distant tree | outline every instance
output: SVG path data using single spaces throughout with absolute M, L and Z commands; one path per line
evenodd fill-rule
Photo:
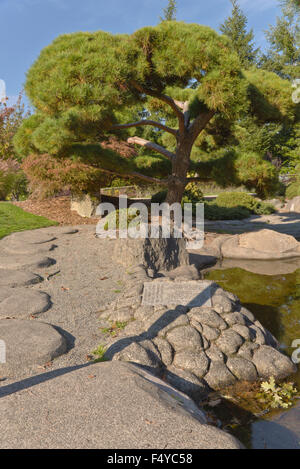
M 176 20 L 177 4 L 176 0 L 168 0 L 168 4 L 166 8 L 163 9 L 164 16 L 159 18 L 162 21 L 172 21 Z
M 58 161 L 69 160 L 75 163 L 83 163 L 99 170 L 104 174 L 119 175 L 164 186 L 168 189 L 167 203 L 180 202 L 187 183 L 203 179 L 200 162 L 193 158 L 193 151 L 203 132 L 211 126 L 218 129 L 220 123 L 231 123 L 241 114 L 250 112 L 260 123 L 293 119 L 296 105 L 291 101 L 291 84 L 274 74 L 259 70 L 250 70 L 242 74 L 240 70 L 241 64 L 229 38 L 219 35 L 209 27 L 172 21 L 165 21 L 154 27 L 146 27 L 130 35 L 114 35 L 104 32 L 67 34 L 60 37 L 42 51 L 40 56 L 27 74 L 26 91 L 36 112 L 24 121 L 15 138 L 15 146 L 22 157 L 34 156 L 43 164 L 43 155 L 47 154 Z M 142 152 L 130 158 L 121 157 L 118 148 L 108 148 L 106 143 L 112 136 L 142 148 Z M 152 128 L 153 141 L 139 135 L 140 128 Z M 48 158 L 48 164 L 52 166 L 52 160 Z
M 299 2 L 288 0 L 282 2 L 282 15 L 277 18 L 276 26 L 270 26 L 268 31 L 266 31 L 266 37 L 269 44 L 269 47 L 266 53 L 261 57 L 261 66 L 266 69 L 276 73 L 283 78 L 292 79 L 300 78 L 300 13 Z
M 243 67 L 247 68 L 256 61 L 258 50 L 254 48 L 253 42 L 254 38 L 253 30 L 247 31 L 247 27 L 248 21 L 246 15 L 242 11 L 239 5 L 237 0 L 230 0 L 232 4 L 232 12 L 230 17 L 228 17 L 220 27 L 220 31 L 225 34 L 231 39 L 233 46 L 235 50 L 239 56 L 241 63 Z
M 24 118 L 29 116 L 25 112 L 21 94 L 20 94 L 16 103 L 12 105 L 7 105 L 7 99 L 3 100 L 2 104 L 0 101 L 0 160 L 16 159 L 16 154 L 13 143 L 13 138 L 21 124 Z

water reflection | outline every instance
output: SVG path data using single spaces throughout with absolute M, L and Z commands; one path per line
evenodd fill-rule
M 230 261 L 229 265 L 223 263 L 221 268 L 215 267 L 206 271 L 205 278 L 216 282 L 225 289 L 237 295 L 245 307 L 249 309 L 266 328 L 276 337 L 287 354 L 291 356 L 294 350 L 291 346 L 294 340 L 300 339 L 300 268 L 290 273 L 278 273 L 273 262 L 264 262 L 264 266 L 259 266 L 260 262 L 255 262 L 258 266 L 256 270 L 261 271 L 267 267 L 268 274 L 250 272 L 242 268 L 240 261 Z M 271 414 L 271 420 L 260 420 L 248 426 L 243 429 L 243 440 L 251 440 L 251 448 L 300 448 L 300 404 L 287 411 L 279 411 Z M 300 367 L 298 367 L 298 373 L 292 377 L 300 390 Z M 271 269 L 277 275 L 270 275 Z M 292 271 L 294 266 L 290 265 Z

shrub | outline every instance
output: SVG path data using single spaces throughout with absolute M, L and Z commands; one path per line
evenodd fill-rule
M 300 196 L 300 180 L 289 185 L 286 190 L 286 197 L 287 199 L 291 199 L 295 197 Z
M 112 212 L 105 218 L 106 222 L 103 228 L 107 231 L 109 228 L 112 229 L 126 229 L 129 227 L 129 223 L 132 226 L 138 226 L 139 225 L 141 220 L 139 216 L 140 212 L 130 208 L 126 209 L 117 210 Z M 127 223 L 124 223 L 122 219 L 122 214 L 124 215 L 127 211 Z M 135 221 L 132 225 L 131 223 L 134 219 Z
M 222 207 L 218 205 L 214 202 L 204 203 L 204 215 L 205 219 L 210 220 L 230 220 L 239 219 L 237 220 L 244 219 L 250 217 L 251 213 L 247 208 L 239 206 L 233 207 Z
M 242 208 L 247 209 L 250 213 L 255 214 L 261 215 L 266 214 L 270 214 L 275 212 L 275 208 L 271 205 L 264 202 L 246 193 L 242 192 L 224 192 L 217 197 L 216 202 L 217 205 L 222 208 Z
M 200 185 L 198 185 L 194 183 L 188 183 L 183 194 L 182 203 L 198 203 L 203 201 L 203 193 L 199 186 Z M 164 202 L 166 198 L 167 194 L 167 189 L 165 189 L 153 195 L 151 201 L 153 203 L 158 203 L 160 204 Z
M 18 200 L 23 199 L 28 195 L 27 188 L 27 181 L 24 173 L 20 169 L 19 165 L 17 161 L 13 159 L 1 160 L 0 158 L 0 200 Z
M 64 190 L 72 190 L 73 193 L 78 193 L 87 192 L 91 194 L 98 192 L 104 179 L 103 175 L 99 169 L 89 165 L 77 161 L 73 161 L 69 159 L 59 159 L 47 154 L 38 155 L 34 154 L 27 157 L 22 164 L 22 168 L 29 181 L 29 187 L 33 194 L 37 198 L 43 198 L 57 194 Z

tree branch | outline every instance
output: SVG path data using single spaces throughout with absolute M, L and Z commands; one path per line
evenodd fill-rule
M 196 177 L 188 177 L 190 178 L 186 178 L 186 182 L 188 183 L 193 182 L 206 182 L 212 178 Z
M 113 125 L 111 129 L 113 130 L 124 129 L 133 127 L 137 127 L 147 125 L 159 128 L 175 136 L 177 135 L 177 130 L 155 121 L 151 120 L 148 120 L 144 119 L 146 120 L 141 120 L 133 123 L 123 124 L 119 124 Z
M 176 103 L 181 106 L 181 102 L 180 101 L 176 101 L 172 98 L 168 96 L 154 91 L 147 88 L 145 88 L 138 83 L 134 80 L 132 80 L 131 83 L 139 92 L 156 98 L 164 102 L 170 106 L 173 110 L 178 118 L 179 122 L 179 129 L 181 133 L 184 133 L 185 128 L 184 123 L 184 115 L 179 108 Z
M 137 172 L 121 173 L 101 168 L 100 169 L 101 171 L 107 174 L 109 174 L 113 176 L 117 175 L 123 177 L 133 178 L 137 178 L 153 183 L 167 186 L 168 182 L 167 179 L 160 179 L 148 176 L 142 174 Z
M 192 137 L 192 142 L 193 144 L 200 133 L 206 126 L 215 114 L 215 111 L 211 110 L 207 111 L 207 112 L 199 114 L 196 119 L 192 122 L 189 128 L 189 132 L 191 133 Z
M 148 148 L 157 152 L 168 158 L 171 162 L 175 156 L 173 153 L 167 150 L 161 146 L 157 144 L 141 138 L 139 137 L 130 137 L 132 138 L 128 138 L 127 142 L 130 144 L 135 144 Z

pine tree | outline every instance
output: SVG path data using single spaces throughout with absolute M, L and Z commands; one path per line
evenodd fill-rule
M 67 175 L 84 163 L 92 169 L 90 178 L 83 169 L 83 176 L 88 180 L 97 176 L 98 172 L 158 184 L 168 189 L 167 203 L 180 202 L 186 185 L 202 177 L 192 159 L 192 152 L 198 139 L 211 123 L 218 123 L 220 119 L 234 121 L 242 113 L 252 112 L 260 123 L 293 118 L 296 106 L 291 99 L 291 87 L 288 81 L 263 70 L 251 70 L 241 73 L 239 60 L 228 37 L 218 34 L 209 27 L 173 21 L 164 21 L 155 27 L 145 27 L 130 35 L 114 35 L 102 31 L 67 34 L 59 37 L 41 52 L 40 56 L 28 72 L 25 89 L 34 109 L 34 114 L 23 122 L 14 139 L 15 147 L 22 158 L 34 157 L 38 163 L 37 171 L 44 172 L 43 156 L 48 155 L 48 168 L 52 167 L 55 161 L 61 162 Z M 107 144 L 112 137 L 120 141 L 127 139 L 130 148 L 142 147 L 143 153 L 131 158 L 123 158 L 116 144 L 113 148 Z M 141 138 L 139 132 L 140 128 L 153 128 L 149 138 Z M 159 130 L 161 137 L 159 142 L 150 136 Z M 195 170 L 194 175 L 190 174 L 191 169 Z
M 247 18 L 243 12 L 240 7 L 237 0 L 231 0 L 232 6 L 232 12 L 230 17 L 228 17 L 220 27 L 220 31 L 231 39 L 234 48 L 238 54 L 243 67 L 248 68 L 251 64 L 255 63 L 258 53 L 258 49 L 254 49 L 253 41 L 254 37 L 253 30 L 247 31 Z
M 269 48 L 266 54 L 263 55 L 261 59 L 261 66 L 267 70 L 275 72 L 281 77 L 293 80 L 300 77 L 300 13 L 299 2 L 291 0 L 287 0 L 281 2 L 282 8 L 282 15 L 277 18 L 276 26 L 270 26 L 268 31 L 265 32 L 269 44 Z
M 164 16 L 160 18 L 162 22 L 163 21 L 175 21 L 176 19 L 177 6 L 176 5 L 176 0 L 169 0 L 168 3 L 167 7 L 163 9 Z

